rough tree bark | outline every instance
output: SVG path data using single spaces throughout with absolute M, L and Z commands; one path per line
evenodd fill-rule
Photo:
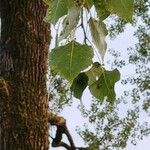
M 43 22 L 43 17 L 45 16 L 46 8 L 42 1 L 43 0 L 0 0 L 1 33 L 0 46 L 0 150 L 48 150 L 48 124 L 47 111 L 48 107 L 47 98 L 46 81 L 46 77 L 48 54 L 48 48 L 50 40 L 49 31 L 50 27 L 47 23 Z

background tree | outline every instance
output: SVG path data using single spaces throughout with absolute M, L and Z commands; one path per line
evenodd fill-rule
M 127 49 L 129 58 L 123 58 L 117 51 L 113 50 L 109 50 L 109 52 L 114 58 L 109 65 L 113 68 L 117 67 L 121 69 L 130 64 L 135 67 L 135 73 L 129 76 L 122 79 L 122 86 L 129 86 L 133 89 L 124 91 L 124 94 L 116 100 L 116 104 L 113 106 L 106 102 L 102 103 L 95 99 L 92 101 L 90 110 L 83 110 L 83 116 L 89 119 L 89 123 L 85 125 L 85 129 L 83 131 L 83 127 L 78 127 L 78 131 L 81 136 L 84 140 L 86 144 L 90 146 L 90 149 L 94 150 L 101 149 L 112 149 L 115 147 L 119 149 L 124 149 L 127 145 L 128 141 L 135 145 L 137 144 L 137 140 L 142 140 L 144 136 L 148 136 L 150 132 L 150 126 L 148 120 L 144 120 L 142 117 L 143 115 L 148 117 L 150 112 L 149 97 L 150 82 L 148 76 L 150 72 L 149 67 L 149 63 L 150 55 L 149 51 L 150 47 L 149 42 L 150 44 L 149 31 L 150 33 L 149 24 L 149 8 L 150 4 L 149 0 L 144 0 L 140 1 L 135 1 L 134 12 L 134 19 L 133 26 L 135 29 L 135 33 L 134 35 L 137 39 L 137 43 L 133 46 Z M 127 22 L 118 17 L 113 17 L 107 20 L 108 24 L 109 34 L 112 39 L 114 39 L 126 29 L 126 24 Z M 124 109 L 125 116 L 120 116 L 120 109 Z M 96 130 L 91 131 L 91 127 L 90 123 L 95 124 L 93 128 Z M 129 109 L 125 109 L 126 105 L 130 105 L 132 107 Z M 109 24 L 110 23 L 113 19 L 113 24 Z M 63 103 L 66 103 L 65 99 Z
M 101 149 L 106 149 L 110 150 L 116 147 L 119 149 L 124 149 L 127 145 L 128 141 L 135 145 L 137 144 L 137 140 L 142 140 L 144 136 L 148 136 L 150 132 L 150 127 L 148 119 L 145 120 L 141 117 L 144 115 L 148 117 L 150 109 L 150 96 L 149 98 L 150 93 L 149 89 L 150 81 L 148 77 L 149 73 L 150 73 L 149 66 L 150 53 L 149 52 L 150 46 L 149 44 L 150 40 L 149 36 L 150 32 L 149 23 L 150 16 L 148 15 L 149 11 L 150 1 L 146 0 L 147 1 L 135 1 L 134 12 L 134 21 L 133 26 L 135 27 L 135 31 L 134 35 L 137 39 L 137 42 L 134 47 L 128 47 L 128 58 L 123 59 L 118 52 L 114 50 L 110 50 L 110 52 L 114 58 L 114 62 L 111 62 L 112 68 L 116 67 L 121 68 L 130 64 L 135 67 L 135 74 L 129 76 L 122 80 L 122 86 L 125 85 L 126 87 L 132 85 L 132 90 L 125 90 L 123 95 L 117 100 L 117 104 L 113 107 L 106 103 L 102 105 L 95 100 L 94 99 L 91 105 L 91 109 L 84 111 L 84 116 L 89 118 L 89 123 L 95 123 L 94 131 L 93 133 L 89 128 L 87 124 L 82 132 L 79 128 L 79 133 L 84 139 L 85 143 L 89 144 L 92 150 Z M 113 39 L 117 38 L 117 35 L 123 32 L 126 28 L 126 22 L 120 18 L 115 18 L 115 23 L 111 25 L 109 29 L 111 38 Z M 119 109 L 123 109 L 126 114 L 123 118 L 123 116 L 120 117 Z M 126 105 L 131 107 L 126 110 Z M 123 103 L 124 107 L 121 107 Z M 94 138 L 96 140 L 90 140 Z M 100 112 L 97 110 L 101 110 Z

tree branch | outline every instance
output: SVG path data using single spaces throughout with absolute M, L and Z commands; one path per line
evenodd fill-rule
M 51 125 L 55 125 L 57 128 L 55 138 L 50 137 L 52 138 L 52 147 L 60 147 L 60 146 L 65 148 L 67 150 L 88 150 L 88 148 L 76 147 L 75 146 L 74 141 L 73 143 L 73 139 L 66 125 L 66 120 L 62 117 L 52 113 L 50 110 L 48 113 L 48 120 Z M 69 145 L 64 142 L 62 142 L 62 136 L 64 133 L 67 137 L 70 145 Z

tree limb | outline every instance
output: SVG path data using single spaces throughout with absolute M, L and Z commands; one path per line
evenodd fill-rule
M 66 120 L 62 117 L 52 113 L 50 110 L 48 113 L 48 120 L 51 125 L 55 125 L 57 127 L 56 134 L 55 138 L 53 138 L 51 137 L 53 141 L 52 142 L 52 147 L 60 147 L 60 146 L 65 148 L 67 150 L 88 150 L 88 148 L 76 147 L 75 146 L 74 141 L 73 143 L 73 139 L 66 125 Z M 67 137 L 70 145 L 66 144 L 68 143 L 62 142 L 62 136 L 64 133 Z

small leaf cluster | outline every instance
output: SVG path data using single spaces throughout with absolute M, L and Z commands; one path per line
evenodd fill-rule
M 70 83 L 72 92 L 75 97 L 81 99 L 82 94 L 86 87 L 88 87 L 93 96 L 101 100 L 106 97 L 110 100 L 108 101 L 113 103 L 115 99 L 115 93 L 114 88 L 115 84 L 120 78 L 120 74 L 117 69 L 109 71 L 100 65 L 96 68 L 93 62 L 94 53 L 95 49 L 101 57 L 101 62 L 97 62 L 102 65 L 107 48 L 106 37 L 108 33 L 104 20 L 113 14 L 117 15 L 128 22 L 132 22 L 133 6 L 134 0 L 108 0 L 65 0 L 43 0 L 48 6 L 47 13 L 44 20 L 50 23 L 54 26 L 61 24 L 61 30 L 57 35 L 55 41 L 56 41 L 55 48 L 52 49 L 49 56 L 50 68 L 67 80 Z M 75 38 L 75 33 L 79 26 L 83 29 L 84 43 L 79 43 Z M 98 16 L 92 17 L 91 7 L 94 7 Z M 88 28 L 91 34 L 92 42 L 88 37 L 87 32 Z M 84 19 L 84 13 L 88 14 L 87 20 Z

